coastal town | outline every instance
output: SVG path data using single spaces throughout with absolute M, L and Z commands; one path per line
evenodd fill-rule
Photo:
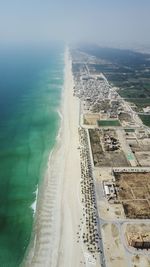
M 57 141 L 57 145 L 50 156 L 47 170 L 42 187 L 39 192 L 40 197 L 37 203 L 37 209 L 32 240 L 23 266 L 27 267 L 31 266 L 74 267 L 150 267 L 150 159 L 150 130 L 148 126 L 144 125 L 138 113 L 131 102 L 125 100 L 120 94 L 119 89 L 108 80 L 104 72 L 99 70 L 103 60 L 78 50 L 67 47 L 65 53 L 65 70 L 62 109 L 62 118 L 61 126 Z
M 46 0 L 42 1 L 10 1 L 4 0 L 0 6 L 0 38 L 0 267 L 150 267 L 150 33 L 150 0 L 120 1 L 103 0 L 91 1 Z
M 132 104 L 119 95 L 118 88 L 108 81 L 104 74 L 94 67 L 100 63 L 99 59 L 95 57 L 76 49 L 71 49 L 72 68 L 74 81 L 73 96 L 79 100 L 79 115 L 78 122 L 79 145 L 77 148 L 80 152 L 81 179 L 80 180 L 80 197 L 82 204 L 82 216 L 76 233 L 78 245 L 82 247 L 84 252 L 84 259 L 80 263 L 81 266 L 106 267 L 150 267 L 150 128 L 143 123 L 139 116 L 139 112 L 135 111 Z M 141 113 L 145 115 L 150 113 L 148 105 Z

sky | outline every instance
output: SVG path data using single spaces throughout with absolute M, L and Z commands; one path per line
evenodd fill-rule
M 102 44 L 122 44 L 127 45 L 133 44 L 150 45 L 150 0 L 69 0 L 0 0 L 0 42 L 9 43 L 16 42 L 20 43 L 33 42 L 45 42 L 53 40 L 63 40 L 69 42 L 90 42 Z

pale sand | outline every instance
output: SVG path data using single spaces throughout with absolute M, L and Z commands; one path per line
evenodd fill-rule
M 103 225 L 102 230 L 102 234 L 104 247 L 104 251 L 106 262 L 106 266 L 113 267 L 128 267 L 129 265 L 128 258 L 120 237 L 119 229 L 118 229 L 117 225 L 116 225 L 112 223 L 107 223 Z
M 47 173 L 38 195 L 36 218 L 32 241 L 29 247 L 29 251 L 23 266 L 62 267 L 71 267 L 84 266 L 79 262 L 83 260 L 83 254 L 81 246 L 77 241 L 76 233 L 79 229 L 77 227 L 82 216 L 82 207 L 80 201 L 80 179 L 81 175 L 80 171 L 80 157 L 78 148 L 79 144 L 78 132 L 79 114 L 79 100 L 73 96 L 73 78 L 71 68 L 71 61 L 69 58 L 68 52 L 66 49 L 65 58 L 65 80 L 62 112 L 63 116 L 60 138 L 58 141 L 57 146 L 52 154 L 49 161 Z

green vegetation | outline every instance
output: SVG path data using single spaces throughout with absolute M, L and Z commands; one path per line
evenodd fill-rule
M 150 126 L 150 115 L 140 115 L 140 117 L 142 121 L 145 125 Z
M 95 45 L 90 46 L 90 45 L 80 47 L 81 51 L 85 52 L 96 57 L 100 61 L 97 63 L 88 65 L 89 69 L 91 73 L 97 73 L 102 72 L 106 77 L 111 85 L 119 88 L 119 94 L 129 102 L 134 103 L 136 107 L 132 107 L 135 111 L 139 112 L 143 111 L 143 107 L 150 106 L 150 55 L 148 54 L 141 53 L 128 50 L 109 48 L 100 47 Z M 118 120 L 114 121 L 109 120 L 105 121 L 98 121 L 98 127 L 115 126 L 120 126 L 120 122 Z M 141 115 L 140 117 L 144 124 L 150 127 L 150 115 Z
M 143 112 L 143 108 L 148 107 L 146 106 L 150 106 L 150 98 L 129 98 L 131 99 L 127 98 L 129 99 L 125 99 L 131 103 L 135 104 L 136 106 L 132 109 L 135 110 L 137 112 Z
M 150 55 L 127 50 L 110 48 L 106 48 L 95 46 L 85 46 L 80 49 L 89 54 L 96 56 L 96 58 L 101 60 L 96 64 L 89 64 L 89 68 L 91 72 L 103 72 L 106 77 L 111 84 L 119 88 L 119 94 L 124 98 L 128 98 L 128 101 L 137 104 L 137 111 L 141 111 L 144 106 L 150 105 Z
M 150 94 L 147 95 L 144 90 L 142 86 L 141 88 L 136 87 L 132 88 L 128 87 L 124 89 L 120 89 L 119 92 L 119 94 L 124 98 L 133 98 L 131 99 L 136 98 L 134 99 L 139 98 L 143 98 L 150 97 Z
M 137 78 L 136 82 L 131 79 L 128 79 L 128 82 L 122 83 L 122 85 L 118 85 L 120 88 L 119 92 L 122 97 L 127 98 L 150 98 L 150 81 L 149 79 L 149 83 L 146 83 L 143 78 L 142 74 L 141 72 L 141 77 L 137 77 Z M 150 80 L 150 77 L 149 78 Z
M 98 126 L 101 127 L 108 127 L 117 126 L 121 126 L 120 122 L 118 121 L 120 120 L 99 120 L 98 122 Z
M 124 131 L 128 133 L 129 132 L 135 132 L 135 130 L 131 128 L 127 128 L 129 129 L 124 129 Z
M 143 108 L 150 105 L 150 98 L 131 98 L 127 100 L 130 100 L 128 101 L 134 103 L 136 105 L 140 108 Z

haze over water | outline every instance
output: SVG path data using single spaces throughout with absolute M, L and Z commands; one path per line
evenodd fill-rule
M 9 266 L 14 267 L 18 266 L 22 260 L 30 239 L 33 223 L 34 212 L 32 206 L 36 198 L 36 192 L 38 183 L 42 180 L 50 151 L 53 147 L 55 142 L 59 126 L 60 119 L 57 111 L 60 105 L 61 95 L 61 91 L 63 84 L 63 71 L 64 67 L 63 56 L 63 46 L 55 46 L 57 47 L 31 48 L 9 48 L 0 50 L 0 139 L 0 265 L 7 267 Z

